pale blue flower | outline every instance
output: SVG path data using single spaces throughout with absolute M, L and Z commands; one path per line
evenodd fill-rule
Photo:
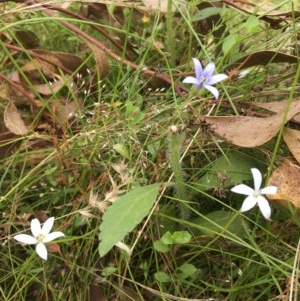
M 215 64 L 211 62 L 206 66 L 204 71 L 200 62 L 197 58 L 192 58 L 194 64 L 195 72 L 196 77 L 189 76 L 184 79 L 182 83 L 186 83 L 193 84 L 196 88 L 200 89 L 204 88 L 208 90 L 214 95 L 217 100 L 219 96 L 219 91 L 214 87 L 212 85 L 224 80 L 229 77 L 227 75 L 223 74 L 212 75 L 215 70 Z
M 19 234 L 14 236 L 14 239 L 24 244 L 28 244 L 31 245 L 35 244 L 36 246 L 36 251 L 39 256 L 45 260 L 47 260 L 47 249 L 45 245 L 45 243 L 47 243 L 57 238 L 65 236 L 62 232 L 54 232 L 50 233 L 51 230 L 53 226 L 54 221 L 54 217 L 51 217 L 46 221 L 42 227 L 38 219 L 33 219 L 31 222 L 31 227 L 32 237 L 31 235 L 23 234 Z
M 271 208 L 266 198 L 261 195 L 266 194 L 277 194 L 277 186 L 268 186 L 264 188 L 260 188 L 262 181 L 262 176 L 259 170 L 253 167 L 251 170 L 254 182 L 254 189 L 244 184 L 240 184 L 232 188 L 231 191 L 240 194 L 247 196 L 242 205 L 241 212 L 247 211 L 251 209 L 257 204 L 261 212 L 266 219 L 270 219 L 271 213 Z

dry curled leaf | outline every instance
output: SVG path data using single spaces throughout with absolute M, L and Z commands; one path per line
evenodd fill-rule
M 291 55 L 274 51 L 267 51 L 263 50 L 265 51 L 260 51 L 254 52 L 243 57 L 238 60 L 229 66 L 228 69 L 229 70 L 233 69 L 238 67 L 240 69 L 247 68 L 259 65 L 261 65 L 265 66 L 270 64 L 271 63 L 292 63 L 296 64 L 299 62 L 299 58 L 296 56 Z
M 287 105 L 288 101 L 277 101 L 275 102 L 259 103 L 255 103 L 255 106 L 266 109 L 273 112 L 278 113 L 282 112 L 285 108 Z M 291 120 L 296 123 L 299 124 L 300 124 L 300 114 L 296 114 Z M 299 97 L 294 100 L 294 102 L 300 101 Z
M 96 68 L 95 73 L 101 79 L 102 79 L 108 74 L 109 70 L 109 62 L 106 55 L 104 51 L 95 46 L 91 44 L 88 44 L 89 47 L 92 51 L 94 55 L 95 67 Z
M 228 142 L 241 147 L 254 147 L 262 145 L 272 139 L 278 132 L 283 123 L 288 121 L 300 112 L 300 102 L 295 102 L 290 105 L 288 114 L 284 121 L 284 117 L 285 109 L 273 116 L 265 118 L 242 116 L 237 116 L 203 117 L 202 119 L 213 132 Z
M 63 258 L 59 244 L 55 243 L 51 243 L 53 244 L 47 245 L 47 249 L 49 253 L 55 253 L 59 255 L 59 256 Z
M 287 208 L 291 205 L 297 208 L 300 208 L 300 166 L 295 164 L 291 160 L 286 160 L 274 170 L 270 178 L 269 177 L 268 185 L 274 185 L 279 189 L 275 195 L 268 195 L 268 199 L 275 202 L 284 207 Z
M 289 128 L 285 128 L 283 134 L 283 138 L 288 147 L 290 151 L 293 155 L 296 160 L 300 163 L 300 131 L 298 130 L 293 129 Z
M 15 41 L 17 45 L 20 44 L 24 47 L 28 49 L 38 48 L 40 43 L 38 36 L 32 31 L 31 30 L 23 29 L 19 29 L 14 32 L 15 36 Z
M 19 135 L 25 135 L 28 131 L 28 130 L 18 110 L 15 105 L 12 101 L 10 101 L 7 106 L 4 112 L 4 123 L 8 130 L 14 134 Z
M 168 4 L 169 0 L 142 0 L 142 3 L 147 7 L 154 10 L 158 10 L 163 13 L 167 13 L 168 11 Z M 186 9 L 186 5 L 185 1 L 181 0 L 182 1 L 174 0 L 172 1 L 172 5 L 171 9 L 174 13 L 177 9 L 184 10 Z

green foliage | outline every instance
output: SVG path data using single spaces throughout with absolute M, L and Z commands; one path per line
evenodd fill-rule
M 222 49 L 223 53 L 225 56 L 231 52 L 234 47 L 236 47 L 236 46 L 238 39 L 238 35 L 236 34 L 229 34 L 224 40 L 222 45 Z
M 176 231 L 172 233 L 168 232 L 163 235 L 161 239 L 162 242 L 167 245 L 178 244 L 184 244 L 189 242 L 191 238 L 191 236 L 189 232 L 185 231 Z
M 160 271 L 155 273 L 154 276 L 154 278 L 158 281 L 162 283 L 166 283 L 171 282 L 174 277 L 178 279 L 179 283 L 184 281 L 197 275 L 198 271 L 198 270 L 193 264 L 187 263 L 185 263 L 183 264 L 177 268 L 174 275 L 169 275 L 168 273 Z
M 250 167 L 260 168 L 266 181 L 280 162 L 291 155 L 280 136 L 274 148 L 274 139 L 254 149 L 236 147 L 223 137 L 217 136 L 213 124 L 203 124 L 203 116 L 253 116 L 262 119 L 274 113 L 257 105 L 299 98 L 297 67 L 299 52 L 298 22 L 299 8 L 298 1 L 269 0 L 267 9 L 256 1 L 249 5 L 237 1 L 219 7 L 221 1 L 178 1 L 186 5 L 175 13 L 171 9 L 172 1 L 159 1 L 169 6 L 167 14 L 145 6 L 146 1 L 140 1 L 137 9 L 127 1 L 112 1 L 108 8 L 104 3 L 70 2 L 70 6 L 54 6 L 33 0 L 28 2 L 6 2 L 1 5 L 1 69 L 0 218 L 0 299 L 5 301 L 50 300 L 149 300 L 149 292 L 154 300 L 188 300 L 261 301 L 282 299 L 299 300 L 298 261 L 299 215 L 294 207 L 283 210 L 272 201 L 272 220 L 266 221 L 254 210 L 242 214 L 238 212 L 243 196 L 233 196 L 230 187 L 245 182 L 253 187 Z M 17 233 L 28 233 L 31 219 L 36 217 L 42 220 L 55 215 L 57 231 L 63 231 L 67 237 L 49 247 L 49 258 L 46 263 L 37 259 L 34 247 L 18 244 L 12 237 Z M 217 73 L 227 73 L 229 79 L 215 86 L 221 94 L 217 102 L 210 95 L 182 84 L 183 77 L 193 75 L 190 60 L 195 57 L 204 64 L 214 61 Z M 171 124 L 181 130 L 178 142 L 171 144 L 167 133 Z M 16 113 L 29 130 L 25 135 L 12 134 L 16 127 Z M 131 257 L 112 249 L 119 240 L 130 247 Z M 180 215 L 180 203 L 191 209 L 192 217 L 184 219 Z M 158 204 L 152 212 L 160 187 L 159 183 L 165 183 Z M 10 101 L 15 103 L 16 109 L 8 115 Z M 176 151 L 175 166 L 170 157 L 173 147 Z M 82 77 L 76 74 L 83 67 L 88 67 Z M 178 193 L 174 182 L 181 183 L 182 193 Z M 51 95 L 39 94 L 41 88 L 46 89 Z M 261 127 L 261 133 L 268 133 L 268 128 Z M 173 172 L 177 169 L 181 176 L 174 177 Z M 41 51 L 47 55 L 41 60 Z
M 252 179 L 252 174 L 248 171 L 254 166 L 263 171 L 263 165 L 258 158 L 253 157 L 255 156 L 250 156 L 241 151 L 233 150 L 226 153 L 226 155 L 222 155 L 213 162 L 208 166 L 206 168 L 206 173 L 199 180 L 197 184 L 196 182 L 196 187 L 202 190 L 208 190 L 213 189 L 217 187 L 229 187 L 234 185 L 243 181 L 248 181 Z
M 183 264 L 176 269 L 182 273 L 178 273 L 178 276 L 181 281 L 186 279 L 187 278 L 194 276 L 197 272 L 198 271 L 196 267 L 192 264 L 188 263 L 185 263 Z
M 167 273 L 163 272 L 156 272 L 154 275 L 155 279 L 160 282 L 165 283 L 170 281 L 171 279 L 171 278 Z
M 192 233 L 197 236 L 200 235 L 217 236 L 222 234 L 226 237 L 230 237 L 235 240 L 235 236 L 242 240 L 249 234 L 248 230 L 249 231 L 247 223 L 242 217 L 229 211 L 221 210 L 217 210 L 219 211 L 214 211 L 204 216 L 195 218 L 191 220 L 191 226 L 190 228 Z
M 124 239 L 126 235 L 134 229 L 149 213 L 157 197 L 159 189 L 162 185 L 158 184 L 154 184 L 146 186 L 134 188 L 114 201 L 114 202 L 108 209 L 103 216 L 103 220 L 100 226 L 100 232 L 99 237 L 100 241 L 99 246 L 99 250 L 100 256 L 104 256 L 116 243 Z
M 259 29 L 259 25 L 260 25 L 258 17 L 254 16 L 250 16 L 247 20 L 245 24 L 245 29 L 246 27 L 247 32 L 252 33 L 254 33 L 258 31 Z
M 113 146 L 113 149 L 117 152 L 122 156 L 127 159 L 130 159 L 130 156 L 128 148 L 123 144 L 119 143 L 118 143 Z
M 186 231 L 176 231 L 172 233 L 168 231 L 162 236 L 160 240 L 154 242 L 154 248 L 159 252 L 165 253 L 169 251 L 170 249 L 170 245 L 179 244 L 185 244 L 189 242 L 191 238 L 192 237 L 190 233 Z
M 194 22 L 201 21 L 206 19 L 212 16 L 214 16 L 222 13 L 223 9 L 221 8 L 211 7 L 207 7 L 209 8 L 205 8 L 199 11 L 195 14 L 193 15 L 192 20 Z

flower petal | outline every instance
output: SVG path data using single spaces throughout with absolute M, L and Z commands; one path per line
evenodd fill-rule
M 19 235 L 15 235 L 13 238 L 19 242 L 24 243 L 22 244 L 27 244 L 32 245 L 30 244 L 35 244 L 37 243 L 37 239 L 35 237 L 25 234 L 17 234 Z
M 211 92 L 214 96 L 217 100 L 219 96 L 219 94 L 218 90 L 214 87 L 209 85 L 204 85 L 204 89 L 205 88 Z
M 183 81 L 183 83 L 193 84 L 197 86 L 200 86 L 201 84 L 197 78 L 190 76 L 186 77 Z
M 207 84 L 212 85 L 213 85 L 224 80 L 228 78 L 229 77 L 225 74 L 216 74 L 218 75 L 211 76 L 208 81 Z
M 254 188 L 255 190 L 259 190 L 261 186 L 262 180 L 262 175 L 260 171 L 256 168 L 251 168 L 251 171 L 253 176 L 254 184 Z
M 56 239 L 57 238 L 66 236 L 64 234 L 64 233 L 57 231 L 58 232 L 53 232 L 45 236 L 45 238 L 43 240 L 44 243 L 46 243 Z
M 31 231 L 34 237 L 37 237 L 41 232 L 41 225 L 38 219 L 33 219 L 31 222 Z
M 50 232 L 53 226 L 54 222 L 54 217 L 50 217 L 52 218 L 47 219 L 42 228 L 42 233 L 46 235 L 47 236 Z
M 254 190 L 250 187 L 244 184 L 241 184 L 237 185 L 231 189 L 231 191 L 239 194 L 250 196 L 253 194 Z
M 276 194 L 277 192 L 277 187 L 275 186 L 268 186 L 262 189 L 261 190 L 261 194 Z
M 260 195 L 257 199 L 257 202 L 260 210 L 263 215 L 266 219 L 270 219 L 271 213 L 271 208 L 269 204 L 269 203 L 265 197 L 261 196 Z
M 199 80 L 203 75 L 203 69 L 201 63 L 197 58 L 193 58 L 193 60 L 192 58 L 194 66 L 195 70 L 196 78 L 199 82 Z
M 203 76 L 208 79 L 211 77 L 215 69 L 215 64 L 211 62 L 205 67 L 205 68 L 203 72 Z
M 38 243 L 36 247 L 36 251 L 37 253 L 42 259 L 47 260 L 47 252 L 48 254 L 46 247 L 43 243 Z
M 253 208 L 256 204 L 257 202 L 257 198 L 256 198 L 251 195 L 247 197 L 244 201 L 240 210 L 242 212 L 248 211 Z

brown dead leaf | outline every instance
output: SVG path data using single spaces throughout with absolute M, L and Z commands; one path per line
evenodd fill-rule
M 38 36 L 32 31 L 25 29 L 19 29 L 15 31 L 15 40 L 17 45 L 20 44 L 24 47 L 28 49 L 38 48 L 40 43 L 39 40 Z
M 89 301 L 104 301 L 108 300 L 104 297 L 102 292 L 103 290 L 100 286 L 92 285 L 90 285 L 89 288 Z
M 119 296 L 119 300 L 122 301 L 129 301 L 131 300 L 140 301 L 144 300 L 140 297 L 140 295 L 130 288 L 125 286 L 121 286 L 123 287 L 118 288 L 117 295 Z
M 94 56 L 96 70 L 95 71 L 100 78 L 101 79 L 102 79 L 108 74 L 109 70 L 109 62 L 106 55 L 104 51 L 95 46 L 91 44 L 88 44 L 88 45 L 93 52 Z
M 282 124 L 284 116 L 284 110 L 275 115 L 270 117 L 264 118 L 241 116 L 237 116 L 203 117 L 202 119 L 209 127 L 215 133 L 228 142 L 241 147 L 254 147 L 262 145 L 272 139 L 278 132 Z M 300 102 L 291 103 L 285 122 L 289 121 L 295 115 L 300 112 Z
M 79 102 L 77 103 L 74 101 L 70 101 L 67 99 L 62 98 L 58 98 L 50 104 L 51 110 L 51 116 L 57 125 L 64 126 L 70 118 L 72 118 L 75 114 L 77 112 L 81 109 L 81 105 Z
M 244 1 L 222 0 L 229 6 L 231 6 L 248 14 L 251 15 L 255 14 L 257 16 L 261 19 L 269 23 L 274 29 L 278 28 L 282 28 L 281 22 L 286 23 L 287 19 L 291 18 L 293 19 L 300 16 L 300 11 L 295 10 L 289 11 L 285 11 L 282 9 L 278 9 L 278 5 L 276 6 L 271 3 L 273 1 L 264 1 L 260 3 L 257 3 L 258 1 L 253 2 L 249 1 Z
M 51 243 L 53 244 L 47 245 L 47 249 L 49 253 L 56 253 L 61 257 L 63 258 L 59 244 L 55 243 Z
M 261 103 L 255 103 L 254 105 L 257 107 L 266 109 L 273 112 L 278 113 L 282 112 L 285 108 L 287 104 L 287 101 L 277 101 L 275 102 L 269 102 L 265 103 L 259 102 Z
M 288 102 L 289 101 L 275 101 L 277 102 L 261 103 L 256 103 L 255 106 L 269 110 L 273 112 L 279 113 L 283 111 L 285 108 Z M 300 114 L 296 114 L 291 120 L 296 123 L 299 124 L 300 124 Z M 294 102 L 300 101 L 299 97 L 294 100 Z
M 144 5 L 149 8 L 154 10 L 158 10 L 163 13 L 167 13 L 168 11 L 168 4 L 169 0 L 141 0 Z M 172 12 L 174 12 L 178 9 L 180 9 L 182 11 L 186 10 L 186 5 L 185 1 L 181 0 L 173 0 L 172 3 Z
M 296 160 L 300 163 L 300 131 L 293 129 L 289 128 L 285 128 L 283 134 L 283 138 L 289 149 L 293 155 Z
M 70 78 L 66 79 L 68 78 L 65 79 L 57 74 L 55 76 L 55 81 L 47 83 L 48 84 L 35 84 L 34 87 L 35 90 L 40 93 L 40 94 L 49 96 L 54 94 L 56 93 L 71 81 L 71 79 Z
M 28 131 L 28 130 L 17 108 L 14 103 L 10 101 L 7 106 L 4 112 L 4 123 L 8 130 L 14 134 L 19 135 L 25 135 Z
M 82 76 L 86 76 L 87 74 L 87 69 L 81 58 L 75 55 L 69 53 L 50 51 L 43 49 L 34 50 L 34 52 L 38 54 L 39 58 L 44 61 L 44 63 L 48 62 L 47 63 L 58 68 L 59 68 L 65 72 L 63 73 L 67 73 L 71 74 L 75 72 L 75 71 L 82 74 Z
M 227 69 L 230 70 L 237 68 L 241 69 L 255 66 L 260 65 L 266 66 L 267 65 L 271 63 L 292 63 L 296 64 L 299 62 L 299 58 L 296 56 L 291 55 L 274 51 L 271 51 L 267 50 L 269 51 L 258 51 L 245 56 L 241 58 L 229 66 Z
M 278 190 L 275 195 L 268 195 L 268 199 L 275 202 L 284 207 L 288 208 L 291 203 L 295 208 L 300 208 L 300 166 L 295 164 L 291 160 L 286 160 L 274 170 L 270 178 L 269 177 L 268 185 L 272 185 L 277 186 Z

